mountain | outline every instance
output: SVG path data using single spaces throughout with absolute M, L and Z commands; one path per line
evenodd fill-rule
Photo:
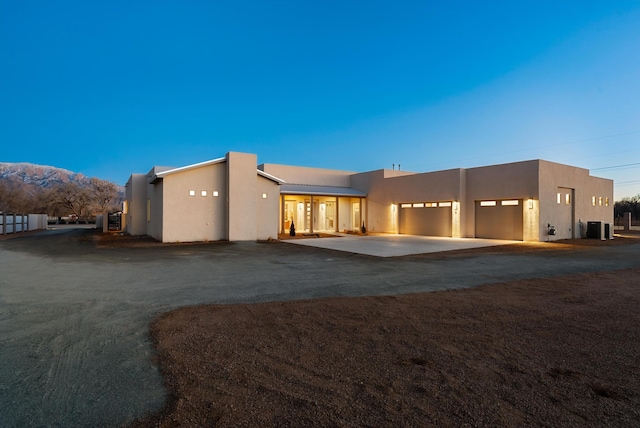
M 10 163 L 0 162 L 0 180 L 13 187 L 48 188 L 71 182 L 76 183 L 82 186 L 88 186 L 90 183 L 90 179 L 82 174 L 76 173 L 63 169 L 50 166 L 37 165 L 28 163 Z

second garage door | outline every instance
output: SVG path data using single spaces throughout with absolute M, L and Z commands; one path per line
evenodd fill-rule
M 522 200 L 488 200 L 486 201 L 476 201 L 475 208 L 475 237 L 482 238 L 512 240 L 523 240 L 523 213 Z
M 451 202 L 441 202 L 439 203 L 406 203 L 400 205 L 399 222 L 399 233 L 404 234 L 428 236 L 452 237 L 452 213 Z

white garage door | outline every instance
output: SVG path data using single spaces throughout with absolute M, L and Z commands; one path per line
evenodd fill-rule
M 514 240 L 523 240 L 523 201 L 519 199 L 517 200 L 496 200 L 476 201 L 475 210 L 475 237 L 480 238 Z
M 451 202 L 434 202 L 432 203 L 405 203 L 400 205 L 399 222 L 399 233 L 404 234 L 428 236 L 452 237 L 452 213 Z

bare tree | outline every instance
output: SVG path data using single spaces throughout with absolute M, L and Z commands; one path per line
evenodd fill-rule
M 118 191 L 114 183 L 96 178 L 91 178 L 91 190 L 92 198 L 96 207 L 99 212 L 104 212 L 113 207 L 118 199 Z
M 80 219 L 84 219 L 87 215 L 88 209 L 92 203 L 91 193 L 89 189 L 79 186 L 78 184 L 70 182 L 58 187 L 54 193 L 54 202 L 65 208 Z

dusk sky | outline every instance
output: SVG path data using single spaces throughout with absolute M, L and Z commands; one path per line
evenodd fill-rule
M 147 173 L 154 165 L 181 166 L 221 157 L 230 150 L 257 153 L 259 163 L 278 163 L 358 171 L 397 167 L 418 172 L 479 166 L 539 158 L 591 169 L 593 175 L 615 179 L 615 199 L 640 194 L 640 1 L 394 1 L 287 1 L 0 1 L 0 161 L 51 165 L 125 184 L 131 173 Z

